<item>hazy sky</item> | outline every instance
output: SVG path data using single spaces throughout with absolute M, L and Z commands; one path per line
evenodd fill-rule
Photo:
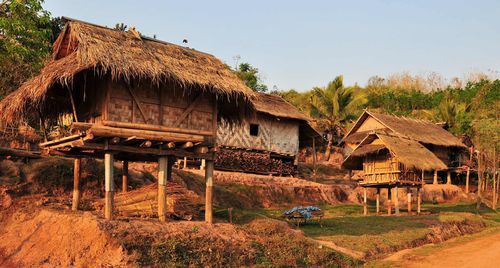
M 237 56 L 260 69 L 264 82 L 270 88 L 307 90 L 314 86 L 322 86 L 339 74 L 344 74 L 346 84 L 358 83 L 362 85 L 373 75 L 385 76 L 393 73 L 406 72 L 420 74 L 435 71 L 448 78 L 455 76 L 462 77 L 466 72 L 477 71 L 500 70 L 500 1 L 428 0 L 398 0 L 334 1 L 253 0 L 241 1 L 232 0 L 190 1 L 139 1 L 123 0 L 119 1 L 97 0 L 74 1 L 64 0 L 46 0 L 44 7 L 55 16 L 66 16 L 112 27 L 119 21 L 129 26 L 135 26 L 141 33 L 174 43 L 181 44 L 183 39 L 189 39 L 188 46 L 214 55 L 233 67 Z

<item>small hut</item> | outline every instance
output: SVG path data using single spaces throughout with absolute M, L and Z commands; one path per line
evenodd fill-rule
M 214 152 L 218 119 L 223 119 L 227 122 L 238 122 L 254 112 L 251 103 L 254 93 L 219 60 L 209 54 L 143 36 L 133 28 L 125 32 L 63 17 L 66 24 L 53 46 L 53 59 L 42 69 L 41 74 L 28 81 L 0 103 L 1 119 L 8 123 L 35 117 L 40 118 L 45 132 L 52 132 L 51 139 L 39 144 L 49 154 L 75 158 L 75 174 L 73 208 L 77 210 L 79 197 L 79 167 L 81 157 L 101 158 L 105 159 L 105 186 L 106 192 L 105 217 L 111 220 L 113 207 L 113 195 L 115 188 L 113 181 L 113 160 L 122 160 L 124 172 L 123 191 L 127 190 L 127 179 L 128 161 L 158 161 L 158 212 L 160 220 L 165 220 L 166 180 L 170 179 L 172 164 L 176 157 L 190 157 L 206 159 L 206 221 L 212 222 L 212 185 Z
M 400 213 L 397 201 L 397 187 L 408 187 L 409 210 L 411 211 L 411 187 L 417 187 L 418 203 L 418 212 L 420 212 L 420 189 L 426 182 L 426 174 L 430 175 L 437 184 L 438 170 L 447 173 L 447 182 L 451 184 L 451 172 L 458 172 L 466 160 L 467 147 L 456 137 L 439 126 L 430 122 L 388 115 L 365 111 L 344 138 L 342 142 L 347 155 L 342 166 L 351 170 L 363 170 L 363 175 L 360 185 L 365 188 L 365 214 L 366 212 L 366 187 L 372 187 L 377 189 L 377 213 L 379 209 L 380 188 L 387 188 L 389 203 L 388 211 L 390 214 L 390 199 L 394 197 L 396 213 Z M 395 197 L 391 195 L 391 188 L 395 188 Z
M 241 125 L 230 125 L 224 122 L 218 126 L 217 144 L 220 149 L 215 164 L 218 169 L 232 170 L 256 173 L 286 175 L 295 173 L 298 161 L 298 153 L 300 148 L 315 146 L 316 142 L 321 141 L 321 136 L 310 124 L 310 118 L 305 115 L 292 105 L 279 96 L 271 94 L 258 93 L 257 97 L 252 101 L 257 113 L 256 117 L 245 120 Z

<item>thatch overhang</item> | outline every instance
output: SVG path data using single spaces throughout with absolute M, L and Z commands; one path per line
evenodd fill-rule
M 58 104 L 46 101 L 62 87 L 72 88 L 73 79 L 85 71 L 104 76 L 108 75 L 114 80 L 123 80 L 127 82 L 134 80 L 148 80 L 159 86 L 166 82 L 178 84 L 186 90 L 197 90 L 214 94 L 220 104 L 226 104 L 226 108 L 219 109 L 222 117 L 231 117 L 244 111 L 248 115 L 254 112 L 251 100 L 255 97 L 255 93 L 222 62 L 213 56 L 196 50 L 145 37 L 133 32 L 124 32 L 68 18 L 64 18 L 66 25 L 53 46 L 53 59 L 44 67 L 39 75 L 26 82 L 17 90 L 0 102 L 0 120 L 9 123 L 25 119 L 33 115 L 33 112 L 48 110 L 48 105 L 53 110 L 58 108 Z M 58 115 L 58 110 L 53 113 Z
M 355 132 L 368 117 L 371 117 L 379 122 L 388 130 L 384 130 L 391 135 L 403 136 L 421 143 L 446 147 L 455 147 L 466 148 L 466 146 L 456 137 L 438 125 L 434 123 L 426 121 L 377 113 L 366 110 L 363 113 L 354 125 L 344 137 L 342 142 L 346 142 L 350 140 L 352 135 L 357 135 Z M 377 132 L 381 132 L 378 129 Z
M 377 133 L 372 133 L 366 137 L 344 161 L 342 165 L 346 168 L 356 170 L 361 170 L 364 157 L 371 154 L 377 154 L 385 150 L 387 150 L 394 154 L 398 159 L 398 161 L 405 165 L 408 169 L 424 170 L 428 171 L 433 170 L 442 170 L 448 167 L 433 153 L 418 142 L 407 138 Z M 376 139 L 380 139 L 383 144 L 371 144 L 371 142 Z

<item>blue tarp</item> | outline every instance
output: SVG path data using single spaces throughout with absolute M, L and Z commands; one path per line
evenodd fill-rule
M 298 206 L 284 212 L 283 215 L 285 216 L 289 216 L 296 212 L 298 212 L 306 219 L 308 219 L 312 217 L 312 212 L 316 211 L 320 211 L 321 209 L 317 207 L 313 206 L 309 206 L 305 207 L 301 206 Z

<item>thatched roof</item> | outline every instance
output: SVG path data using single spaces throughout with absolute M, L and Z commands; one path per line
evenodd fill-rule
M 277 95 L 262 93 L 258 93 L 256 98 L 253 101 L 256 111 L 268 114 L 277 117 L 300 120 L 305 121 L 310 121 L 311 119 L 307 116 L 300 112 L 296 107 L 289 103 L 281 97 Z
M 18 90 L 10 95 L 0 103 L 0 118 L 7 122 L 11 122 L 26 116 L 26 112 L 36 110 L 44 103 L 48 91 L 52 88 L 57 86 L 70 87 L 74 77 L 84 70 L 90 70 L 101 75 L 108 74 L 115 80 L 122 79 L 126 81 L 145 79 L 159 85 L 164 82 L 168 81 L 177 83 L 187 89 L 197 89 L 215 94 L 220 99 L 224 99 L 228 102 L 239 102 L 250 107 L 249 102 L 255 95 L 225 64 L 213 56 L 196 50 L 141 36 L 133 32 L 123 32 L 84 22 L 66 18 L 66 26 L 54 44 L 53 48 L 54 52 L 53 60 L 44 67 L 39 75 L 23 84 Z
M 417 141 L 404 137 L 400 137 L 377 133 L 376 132 L 367 136 L 345 160 L 343 164 L 344 167 L 352 169 L 362 169 L 362 158 L 366 155 L 373 154 L 377 154 L 383 150 L 386 149 L 393 153 L 398 159 L 402 163 L 408 168 L 420 170 L 440 170 L 448 168 L 435 154 L 430 151 Z M 371 144 L 372 140 L 379 138 L 382 144 Z
M 392 135 L 403 136 L 416 141 L 426 144 L 430 144 L 439 146 L 454 147 L 465 147 L 465 145 L 456 137 L 438 125 L 434 123 L 422 120 L 418 120 L 404 117 L 400 117 L 367 111 L 365 111 L 351 129 L 345 136 L 343 140 L 345 142 L 351 140 L 350 136 L 355 135 L 356 131 L 367 118 L 372 117 L 386 127 Z M 352 140 L 360 140 L 356 139 L 352 138 Z

